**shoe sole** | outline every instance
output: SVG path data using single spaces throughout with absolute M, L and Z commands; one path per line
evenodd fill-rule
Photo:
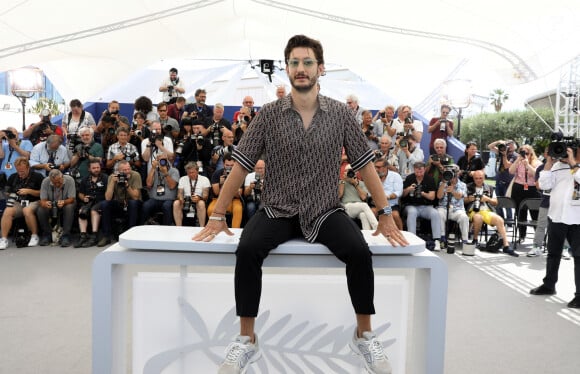
M 374 374 L 375 372 L 370 368 L 369 368 L 367 363 L 363 356 L 355 345 L 352 340 L 350 341 L 349 342 L 349 346 L 353 354 L 354 354 L 359 357 L 362 361 L 364 365 L 366 372 L 370 374 Z M 391 372 L 392 374 L 392 370 L 391 368 Z

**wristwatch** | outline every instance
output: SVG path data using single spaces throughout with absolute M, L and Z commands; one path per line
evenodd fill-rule
M 379 210 L 378 211 L 378 216 L 384 215 L 389 216 L 392 214 L 392 208 L 389 206 L 385 206 L 385 207 Z

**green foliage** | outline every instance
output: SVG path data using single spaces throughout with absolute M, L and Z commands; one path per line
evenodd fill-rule
M 58 104 L 55 100 L 48 98 L 44 97 L 40 97 L 37 101 L 35 105 L 30 108 L 30 112 L 35 113 L 39 113 L 45 108 L 49 109 L 52 115 L 56 115 L 60 114 L 60 112 Z
M 507 94 L 504 90 L 500 89 L 494 89 L 490 94 L 490 103 L 495 106 L 494 107 L 496 112 L 500 112 L 504 102 L 509 99 L 509 94 Z
M 487 150 L 487 145 L 494 141 L 504 139 L 513 139 L 519 144 L 532 144 L 537 154 L 550 140 L 551 129 L 554 129 L 554 113 L 549 109 L 541 109 L 536 111 L 550 127 L 549 129 L 540 118 L 538 118 L 534 112 L 530 110 L 490 113 L 484 113 L 466 118 L 461 121 L 461 132 L 460 136 L 463 143 L 473 140 L 477 143 L 480 150 Z

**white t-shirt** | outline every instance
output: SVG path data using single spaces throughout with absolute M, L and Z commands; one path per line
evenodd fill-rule
M 85 115 L 83 120 L 81 124 L 77 121 L 71 118 L 71 120 L 69 124 L 68 121 L 68 116 L 64 116 L 62 120 L 63 121 L 63 125 L 65 125 L 69 134 L 76 134 L 81 127 L 88 127 L 92 126 L 96 124 L 94 119 L 91 113 L 86 111 L 85 110 Z
M 206 176 L 198 175 L 197 179 L 197 183 L 194 181 L 190 181 L 189 175 L 185 175 L 179 179 L 178 185 L 178 189 L 183 189 L 184 193 L 184 196 L 191 196 L 191 187 L 195 185 L 195 190 L 193 195 L 199 196 L 203 196 L 203 190 L 207 188 L 209 189 L 211 186 L 209 179 Z

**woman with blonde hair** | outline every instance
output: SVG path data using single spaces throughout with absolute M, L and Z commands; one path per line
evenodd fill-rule
M 541 196 L 536 187 L 536 181 L 535 176 L 536 168 L 542 163 L 537 157 L 533 149 L 530 145 L 522 145 L 519 149 L 517 158 L 512 164 L 509 169 L 510 174 L 514 175 L 511 197 L 515 200 L 517 207 L 525 198 L 537 198 Z M 520 244 L 525 240 L 527 226 L 518 226 Z M 519 212 L 518 219 L 524 221 L 527 219 L 528 209 Z M 537 219 L 538 211 L 530 211 L 533 220 Z

